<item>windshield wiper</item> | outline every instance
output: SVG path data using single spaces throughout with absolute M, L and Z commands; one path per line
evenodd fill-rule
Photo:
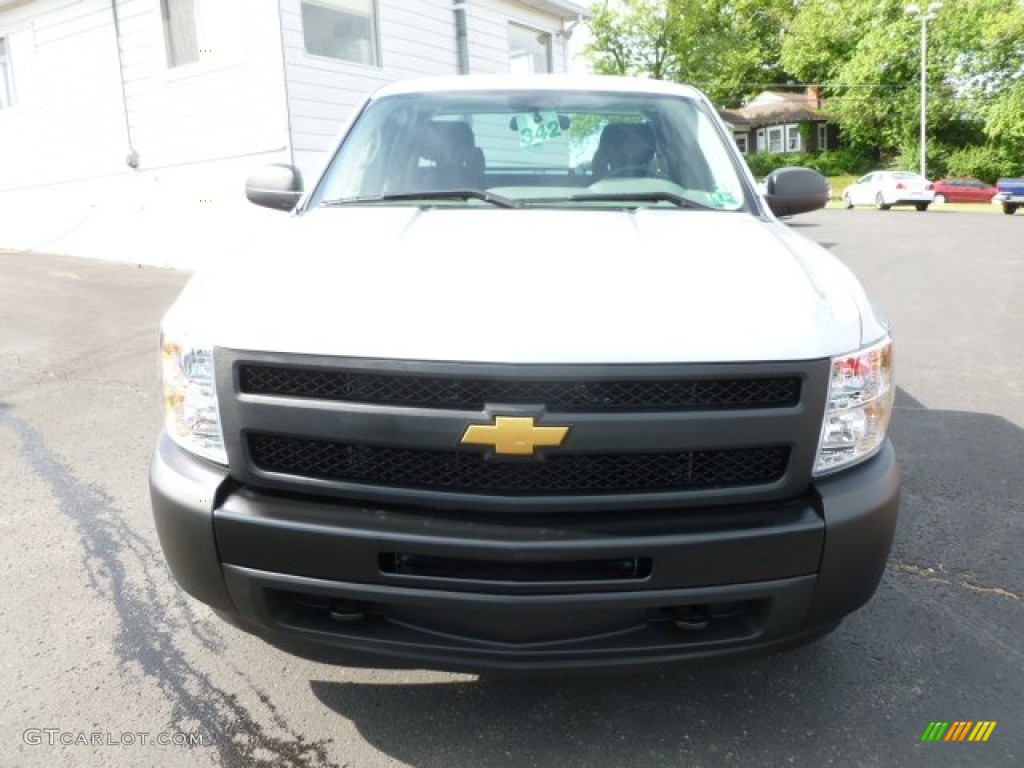
M 721 209 L 695 201 L 687 197 L 669 191 L 647 191 L 643 192 L 586 193 L 572 195 L 562 198 L 541 199 L 541 202 L 555 202 L 559 201 L 580 202 L 669 202 L 681 208 L 717 211 Z M 529 202 L 538 202 L 535 198 Z
M 484 190 L 472 189 L 448 189 L 444 190 L 422 191 L 335 199 L 322 201 L 319 206 L 326 207 L 339 206 L 353 204 L 408 201 L 443 200 L 450 199 L 465 200 L 474 199 L 484 201 L 503 208 L 522 208 L 522 202 Z

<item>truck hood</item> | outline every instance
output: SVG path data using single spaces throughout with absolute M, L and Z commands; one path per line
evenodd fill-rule
M 539 363 L 716 362 L 820 358 L 848 351 L 883 334 L 856 280 L 833 256 L 780 223 L 739 213 L 655 209 L 621 210 L 521 210 L 451 207 L 428 209 L 366 206 L 317 210 L 281 220 L 219 267 L 197 274 L 169 314 L 194 344 L 248 350 L 416 360 Z M 863 317 L 871 318 L 872 327 L 861 329 Z

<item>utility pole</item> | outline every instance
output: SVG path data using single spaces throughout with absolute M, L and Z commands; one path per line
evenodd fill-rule
M 906 5 L 906 12 L 921 22 L 921 41 L 920 45 L 921 55 L 920 88 L 920 175 L 926 178 L 927 104 L 927 28 L 928 22 L 935 19 L 942 6 L 942 2 L 931 2 L 925 11 L 916 4 Z

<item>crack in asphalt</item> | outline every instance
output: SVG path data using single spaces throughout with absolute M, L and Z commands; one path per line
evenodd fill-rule
M 1017 601 L 1024 601 L 1024 596 L 1003 587 L 991 587 L 980 584 L 974 574 L 966 573 L 950 574 L 942 564 L 935 568 L 903 563 L 892 563 L 888 567 L 893 572 L 913 575 L 934 582 L 960 587 L 975 592 L 995 595 Z
M 326 747 L 330 740 L 309 741 L 287 724 L 267 695 L 247 680 L 261 703 L 268 709 L 274 726 L 286 733 L 285 737 L 268 734 L 235 695 L 217 687 L 208 675 L 194 668 L 175 636 L 178 632 L 188 632 L 201 648 L 217 649 L 220 645 L 215 631 L 204 624 L 179 588 L 171 599 L 161 589 L 159 570 L 166 570 L 160 551 L 130 527 L 107 493 L 77 479 L 71 468 L 50 451 L 40 433 L 0 405 L 0 426 L 9 429 L 20 441 L 23 454 L 38 477 L 50 487 L 63 514 L 74 524 L 82 547 L 82 560 L 90 585 L 99 598 L 113 607 L 118 624 L 114 645 L 122 670 L 135 663 L 160 687 L 171 702 L 174 725 L 197 723 L 218 753 L 221 764 L 227 768 L 247 768 L 251 766 L 281 766 L 287 768 L 332 768 Z M 143 585 L 140 589 L 131 579 L 129 564 L 142 575 Z

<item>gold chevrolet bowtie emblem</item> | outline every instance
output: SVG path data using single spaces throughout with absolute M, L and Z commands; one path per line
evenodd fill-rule
M 461 444 L 493 446 L 495 453 L 502 455 L 533 455 L 536 447 L 552 447 L 561 445 L 569 430 L 569 426 L 535 426 L 533 417 L 515 417 L 497 416 L 494 425 L 469 425 L 461 439 Z

